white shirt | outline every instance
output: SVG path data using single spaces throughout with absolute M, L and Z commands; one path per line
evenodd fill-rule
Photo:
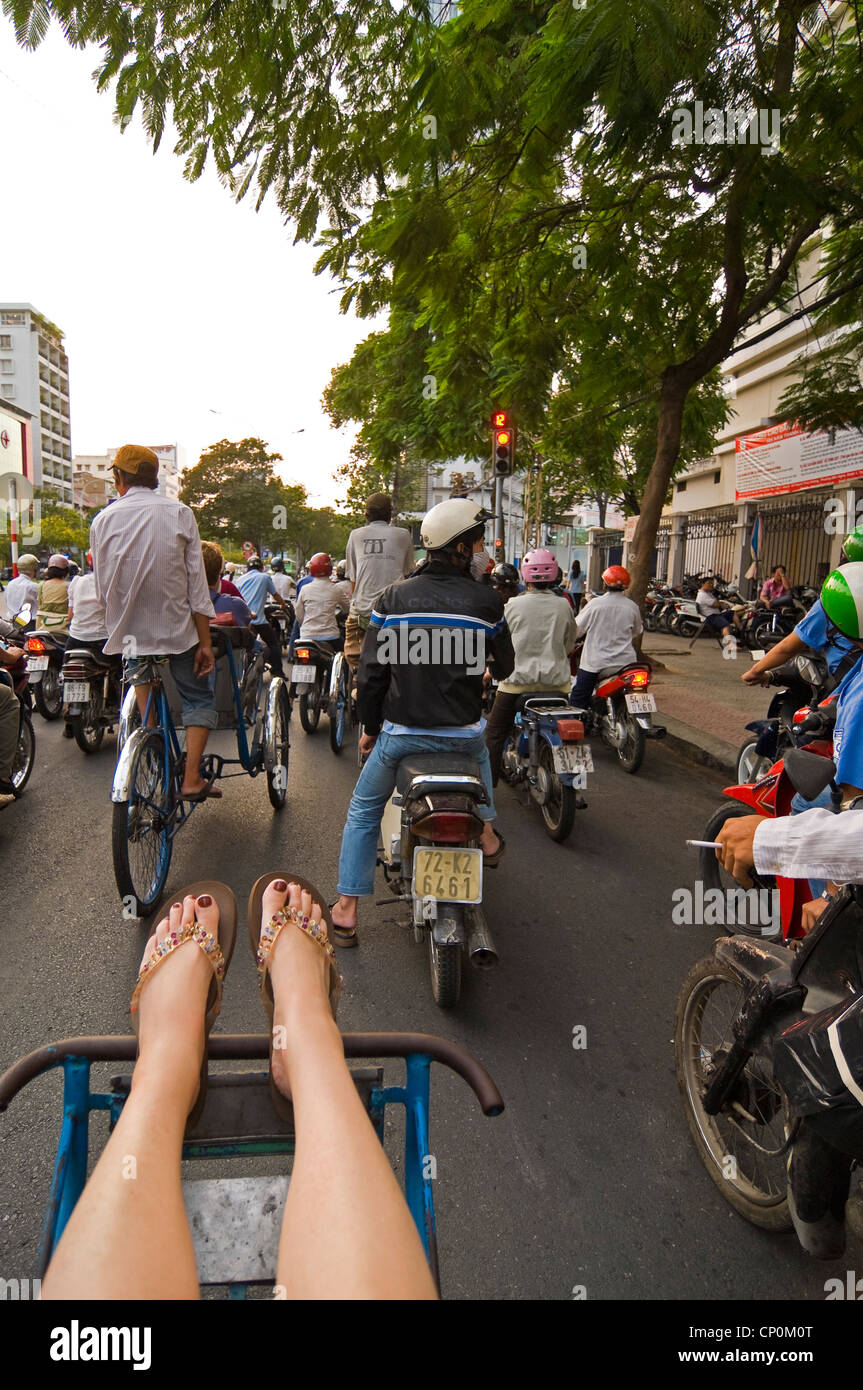
M 779 874 L 784 877 L 826 879 L 838 883 L 863 881 L 863 811 L 851 810 L 838 815 L 822 807 L 796 815 L 766 820 L 757 828 L 754 839 L 754 864 L 759 873 Z
M 23 573 L 10 581 L 4 592 L 7 608 L 7 616 L 10 621 L 19 613 L 24 604 L 29 603 L 31 610 L 31 618 L 36 620 L 38 608 L 38 586 L 30 577 Z
M 90 536 L 97 596 L 104 603 L 108 635 L 105 654 L 143 655 L 169 655 L 186 651 L 199 642 L 193 615 L 215 616 L 207 585 L 197 524 L 190 508 L 147 488 L 135 487 L 100 512 L 92 523 Z
M 293 581 L 288 575 L 277 572 L 273 572 L 271 576 L 276 591 L 283 600 L 291 599 L 293 595 L 292 591 L 294 587 Z
M 104 606 L 100 600 L 96 591 L 95 578 L 91 572 L 74 578 L 70 585 L 69 592 L 70 605 L 73 615 L 69 628 L 70 637 L 88 641 L 105 641 L 107 634 Z
M 632 639 L 644 629 L 639 607 L 621 592 L 611 591 L 590 601 L 576 617 L 576 628 L 579 636 L 587 634 L 579 665 L 584 670 L 595 673 L 611 666 L 622 666 L 637 659 Z
M 315 578 L 300 590 L 297 597 L 295 611 L 296 619 L 300 624 L 300 637 L 307 640 L 332 639 L 340 636 L 336 613 L 348 614 L 350 602 L 350 586 L 346 583 L 332 583 L 329 578 Z
M 721 611 L 719 601 L 714 592 L 701 588 L 696 595 L 696 605 L 702 616 L 708 616 L 713 613 Z

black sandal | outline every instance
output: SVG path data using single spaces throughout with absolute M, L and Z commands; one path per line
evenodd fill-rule
M 498 849 L 489 855 L 483 854 L 483 864 L 485 868 L 497 867 L 505 851 L 506 843 L 504 838 L 501 832 L 497 831 L 495 833 L 499 841 Z
M 344 927 L 334 922 L 331 916 L 332 934 L 331 938 L 334 944 L 344 949 L 358 946 L 358 937 L 357 926 L 351 927 Z M 332 913 L 332 909 L 336 904 L 337 900 L 329 905 L 330 916 Z

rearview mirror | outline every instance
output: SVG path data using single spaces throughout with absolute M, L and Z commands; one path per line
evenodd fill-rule
M 833 761 L 802 749 L 793 749 L 788 751 L 783 760 L 783 766 L 796 791 L 807 801 L 813 801 L 831 783 L 836 773 L 836 766 Z

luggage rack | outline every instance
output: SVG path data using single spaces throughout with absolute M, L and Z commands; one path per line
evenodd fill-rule
M 408 1033 L 342 1034 L 346 1059 L 401 1058 L 406 1063 L 403 1086 L 383 1086 L 383 1066 L 373 1065 L 349 1069 L 376 1134 L 383 1144 L 386 1105 L 402 1104 L 405 1111 L 404 1152 L 405 1196 L 438 1288 L 439 1274 L 432 1180 L 425 1163 L 429 1155 L 428 1117 L 431 1061 L 436 1061 L 456 1072 L 472 1088 L 485 1115 L 500 1115 L 505 1105 L 493 1080 L 476 1058 L 453 1042 L 432 1035 Z M 0 1078 L 0 1112 L 34 1077 L 61 1065 L 64 1072 L 63 1119 L 36 1272 L 41 1279 L 86 1181 L 90 1111 L 106 1110 L 113 1130 L 130 1088 L 130 1074 L 113 1076 L 108 1091 L 92 1090 L 89 1071 L 94 1063 L 135 1061 L 138 1040 L 133 1036 L 73 1037 L 43 1047 L 18 1060 Z M 201 1287 L 228 1286 L 230 1298 L 245 1298 L 249 1287 L 274 1284 L 282 1208 L 288 1192 L 288 1175 L 183 1180 L 183 1193 L 194 1244 Z M 280 1120 L 271 1105 L 266 1071 L 211 1073 L 203 1113 L 183 1144 L 183 1160 L 218 1159 L 295 1153 L 294 1119 Z M 266 1061 L 269 1053 L 268 1035 L 212 1034 L 207 1054 L 212 1061 Z

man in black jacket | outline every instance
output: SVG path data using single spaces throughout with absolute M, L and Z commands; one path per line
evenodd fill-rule
M 503 679 L 515 666 L 512 644 L 504 622 L 502 599 L 492 587 L 477 582 L 489 564 L 483 541 L 487 513 L 467 498 L 440 503 L 425 517 L 420 538 L 429 555 L 417 573 L 386 588 L 376 604 L 363 645 L 358 678 L 358 704 L 363 730 L 359 748 L 368 756 L 352 797 L 343 834 L 339 866 L 339 898 L 332 910 L 336 945 L 356 946 L 358 897 L 373 893 L 380 819 L 396 784 L 397 766 L 402 759 L 416 753 L 455 753 L 475 759 L 480 765 L 490 804 L 479 809 L 485 823 L 481 841 L 487 867 L 498 863 L 504 842 L 491 826 L 495 815 L 491 775 L 482 716 L 482 679 L 487 665 L 497 679 Z

